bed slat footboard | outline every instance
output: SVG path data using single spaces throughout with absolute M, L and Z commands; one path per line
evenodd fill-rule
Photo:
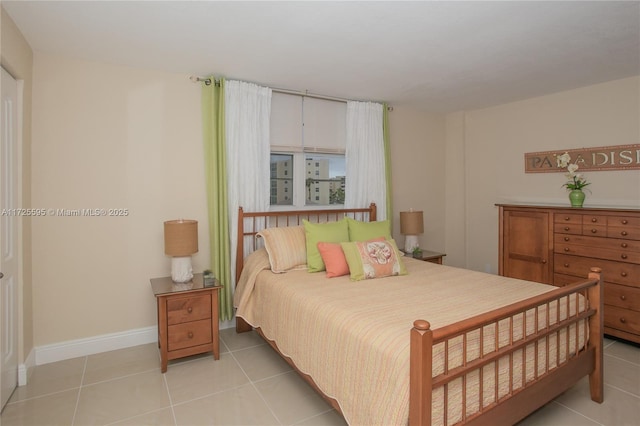
M 603 298 L 600 269 L 592 268 L 588 281 L 577 283 L 453 324 L 431 331 L 428 321 L 416 320 L 411 331 L 410 387 L 409 425 L 490 424 L 513 424 L 565 391 L 585 375 L 589 374 L 592 401 L 603 402 L 602 362 Z M 460 413 L 450 410 L 456 403 L 460 406 Z M 439 399 L 437 406 L 434 399 L 437 391 Z M 469 390 L 477 390 L 477 396 Z

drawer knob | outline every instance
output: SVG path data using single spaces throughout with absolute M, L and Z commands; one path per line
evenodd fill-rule
M 546 258 L 545 260 L 544 258 L 542 261 L 542 264 L 546 264 L 547 262 Z
M 565 216 L 564 220 L 567 221 L 571 220 L 570 219 L 570 217 L 566 216 Z
M 627 248 L 628 246 L 628 244 L 626 243 L 622 243 L 621 246 L 623 248 Z
M 628 220 L 624 219 L 620 221 L 622 222 L 621 223 L 625 225 L 628 224 Z
M 188 338 L 190 339 L 193 338 L 193 332 L 190 331 L 188 334 Z
M 564 241 L 568 241 L 571 239 L 568 237 L 564 237 Z
M 564 263 L 564 267 L 568 268 L 569 266 L 569 264 L 568 263 Z
M 622 254 L 621 257 L 623 259 L 627 259 L 627 255 L 626 254 Z
M 571 229 L 569 227 L 565 227 L 564 229 L 565 231 L 569 231 Z
M 597 221 L 597 218 L 593 218 L 590 220 L 594 223 L 598 222 Z
M 626 295 L 621 295 L 620 298 L 623 302 L 624 301 L 626 300 Z
M 628 234 L 628 232 L 626 231 L 622 231 L 621 234 L 623 236 L 627 236 Z
M 625 271 L 621 272 L 621 276 L 623 277 L 627 277 L 627 272 L 623 272 Z
M 591 229 L 591 233 L 595 234 L 596 232 L 597 234 L 597 229 Z
M 567 247 L 565 247 L 564 250 L 565 252 L 569 252 L 571 250 Z
M 626 324 L 626 319 L 623 317 L 621 317 L 620 320 L 620 322 L 624 324 L 625 322 Z
M 192 307 L 188 307 L 187 311 L 188 313 L 192 313 L 193 309 Z

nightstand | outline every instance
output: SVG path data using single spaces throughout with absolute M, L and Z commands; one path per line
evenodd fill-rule
M 204 287 L 202 274 L 194 274 L 192 281 L 187 283 L 174 283 L 170 277 L 155 278 L 150 280 L 153 292 L 157 300 L 158 329 L 159 345 L 161 353 L 161 372 L 166 373 L 168 361 L 205 352 L 213 352 L 214 359 L 219 359 L 219 322 L 218 293 L 221 288 L 216 280 L 216 285 L 212 287 Z
M 443 260 L 443 257 L 447 255 L 446 254 L 427 250 L 423 250 L 422 253 L 422 257 L 417 259 L 429 262 L 438 264 L 442 264 Z M 413 257 L 411 253 L 406 253 L 405 251 L 405 255 L 409 257 Z

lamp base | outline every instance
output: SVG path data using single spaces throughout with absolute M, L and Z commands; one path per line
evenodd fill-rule
M 193 277 L 193 272 L 191 262 L 191 256 L 186 256 L 182 257 L 172 257 L 171 262 L 171 277 L 174 282 L 179 283 L 183 283 L 191 281 Z
M 419 243 L 418 236 L 416 235 L 406 235 L 405 238 L 405 247 L 404 249 L 405 253 L 410 253 L 415 249 L 413 248 L 419 247 Z

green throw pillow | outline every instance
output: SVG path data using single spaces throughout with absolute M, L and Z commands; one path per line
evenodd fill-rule
M 317 246 L 319 242 L 339 243 L 349 241 L 349 234 L 347 221 L 344 218 L 336 222 L 322 223 L 312 223 L 303 218 L 303 224 L 305 229 L 308 272 L 317 272 L 325 270 L 325 266 Z
M 391 229 L 389 220 L 369 222 L 358 221 L 348 217 L 347 220 L 349 231 L 349 241 L 368 241 L 379 237 L 383 237 L 387 240 L 391 240 Z

